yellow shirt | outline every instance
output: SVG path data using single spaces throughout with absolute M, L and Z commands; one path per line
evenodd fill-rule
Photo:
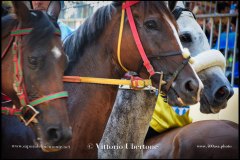
M 193 118 L 189 117 L 189 110 L 184 114 L 181 116 L 176 113 L 168 103 L 164 102 L 162 97 L 159 94 L 157 101 L 154 112 L 152 118 L 150 122 L 150 126 L 156 131 L 160 133 L 171 128 L 180 127 L 184 126 L 188 124 L 192 123 L 192 119 Z

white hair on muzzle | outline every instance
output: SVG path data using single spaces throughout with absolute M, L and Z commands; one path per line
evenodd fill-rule
M 205 69 L 215 66 L 219 66 L 223 71 L 225 70 L 226 62 L 225 58 L 221 52 L 217 50 L 209 50 L 202 52 L 193 58 L 196 60 L 195 61 L 192 65 L 192 66 L 197 73 Z

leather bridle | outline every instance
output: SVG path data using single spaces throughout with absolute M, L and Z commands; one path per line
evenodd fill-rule
M 13 29 L 11 32 L 11 37 L 9 41 L 7 46 L 3 52 L 1 57 L 2 61 L 4 57 L 8 51 L 11 46 L 12 46 L 13 61 L 14 69 L 13 80 L 14 78 L 13 87 L 18 97 L 21 107 L 16 109 L 15 105 L 11 108 L 2 106 L 1 108 L 2 110 L 2 114 L 7 115 L 12 115 L 19 116 L 21 120 L 25 123 L 26 126 L 32 122 L 37 123 L 38 123 L 36 116 L 40 113 L 34 107 L 45 102 L 61 98 L 65 98 L 68 97 L 68 93 L 65 91 L 58 92 L 47 95 L 44 95 L 43 97 L 30 101 L 29 101 L 26 90 L 26 87 L 24 83 L 24 78 L 22 64 L 23 59 L 22 46 L 22 37 L 31 33 L 33 29 L 34 28 L 27 28 L 21 29 L 17 28 L 19 29 Z M 24 116 L 27 112 L 29 112 L 27 113 L 33 112 L 30 118 L 27 120 Z M 56 29 L 55 34 L 59 36 L 60 34 L 60 30 Z
M 189 61 L 191 57 L 189 52 L 188 49 L 184 49 L 184 50 L 182 53 L 181 51 L 169 52 L 166 53 L 161 55 L 151 56 L 147 56 L 144 50 L 137 31 L 136 27 L 131 10 L 130 6 L 134 5 L 140 1 L 126 1 L 122 6 L 122 16 L 121 20 L 120 27 L 119 37 L 122 37 L 123 24 L 124 18 L 124 13 L 126 9 L 127 16 L 130 26 L 135 42 L 142 59 L 143 63 L 138 63 L 141 65 L 139 65 L 137 73 L 139 74 L 143 66 L 144 65 L 150 75 L 149 78 L 156 74 L 160 74 L 159 90 L 159 94 L 161 90 L 161 85 L 166 85 L 165 89 L 167 93 L 168 92 L 172 84 L 178 75 L 186 65 Z M 171 76 L 168 81 L 164 81 L 163 78 L 163 71 L 157 72 L 156 73 L 149 60 L 150 59 L 159 59 L 162 57 L 172 56 L 176 56 L 177 55 L 183 55 L 183 56 L 185 59 L 182 63 Z M 120 58 L 120 52 L 121 38 L 119 38 L 118 49 L 118 61 L 121 67 L 126 71 L 128 71 L 122 64 Z

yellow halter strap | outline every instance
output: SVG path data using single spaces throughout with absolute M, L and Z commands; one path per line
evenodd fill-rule
M 128 72 L 128 71 L 123 65 L 121 62 L 120 54 L 121 52 L 120 51 L 122 36 L 123 29 L 124 17 L 125 13 L 125 9 L 122 9 L 121 19 L 120 26 L 119 35 L 118 42 L 117 53 L 118 61 L 120 65 L 124 71 Z
M 152 83 L 150 79 L 145 79 L 147 80 L 141 79 L 134 79 L 134 78 L 130 80 L 120 79 L 116 79 L 98 78 L 89 77 L 71 76 L 64 76 L 63 79 L 64 82 L 82 83 L 91 83 L 98 84 L 115 85 L 128 85 L 133 89 L 141 89 L 148 86 L 152 86 Z

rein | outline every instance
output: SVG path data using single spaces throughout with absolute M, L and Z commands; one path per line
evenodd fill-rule
M 13 77 L 14 81 L 13 84 L 13 88 L 15 91 L 19 99 L 21 107 L 19 109 L 14 106 L 14 104 L 12 108 L 6 107 L 1 107 L 2 109 L 2 114 L 7 115 L 14 115 L 19 116 L 21 120 L 22 119 L 26 126 L 30 123 L 32 122 L 36 123 L 38 122 L 36 118 L 36 116 L 40 113 L 33 107 L 45 102 L 57 99 L 62 98 L 68 97 L 68 93 L 65 91 L 63 91 L 47 95 L 29 102 L 29 100 L 26 92 L 26 88 L 24 84 L 22 66 L 22 53 L 22 36 L 30 34 L 33 29 L 34 28 L 26 28 L 24 29 L 15 29 L 11 31 L 11 37 L 6 49 L 4 51 L 2 55 L 2 61 L 12 43 L 12 50 L 13 58 L 14 72 Z M 28 111 L 33 111 L 33 115 L 27 121 L 24 117 L 24 116 Z M 55 33 L 56 35 L 60 35 L 60 31 L 56 29 Z

